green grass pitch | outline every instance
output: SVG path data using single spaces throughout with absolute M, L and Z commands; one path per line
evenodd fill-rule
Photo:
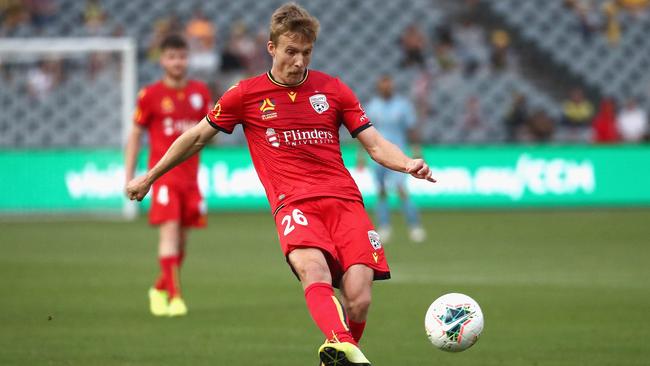
M 373 305 L 362 345 L 373 365 L 496 365 L 650 365 L 650 210 L 631 210 L 475 212 L 431 212 L 422 216 L 430 236 L 424 245 L 409 244 L 401 219 L 397 219 L 394 240 L 385 247 L 394 279 L 375 284 Z M 156 232 L 141 219 L 131 223 L 80 221 L 0 223 L 0 365 L 167 365 L 182 366 L 217 365 L 317 365 L 316 351 L 323 338 L 307 314 L 300 287 L 283 260 L 270 214 L 216 214 L 209 217 L 209 228 L 194 232 L 182 279 L 190 314 L 184 318 L 155 318 L 148 314 L 146 292 L 158 270 L 155 255 Z M 466 352 L 452 355 L 432 348 L 423 331 L 423 313 L 436 297 L 447 292 L 463 292 L 477 299 L 485 313 L 485 329 L 479 342 Z

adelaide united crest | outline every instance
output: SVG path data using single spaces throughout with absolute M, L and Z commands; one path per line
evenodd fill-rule
M 329 104 L 328 104 L 326 96 L 322 94 L 317 94 L 310 96 L 309 100 L 311 105 L 315 111 L 319 114 L 323 113 L 329 109 Z

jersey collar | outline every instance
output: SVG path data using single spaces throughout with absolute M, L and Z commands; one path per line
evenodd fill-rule
M 270 81 L 274 84 L 278 86 L 290 88 L 296 87 L 302 85 L 307 79 L 309 74 L 309 70 L 307 68 L 302 79 L 299 83 L 295 84 L 286 84 L 275 80 L 272 75 L 270 71 L 267 72 L 267 76 Z

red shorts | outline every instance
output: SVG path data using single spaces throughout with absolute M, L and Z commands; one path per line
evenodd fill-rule
M 204 227 L 206 224 L 206 208 L 198 186 L 179 187 L 179 186 L 163 184 L 154 184 L 152 190 L 152 198 L 149 219 L 150 224 L 155 225 L 161 224 L 168 221 L 179 221 L 183 227 Z
M 334 285 L 337 286 L 342 276 L 349 267 L 355 264 L 363 264 L 373 269 L 375 274 L 373 279 L 378 280 L 390 278 L 390 270 L 384 255 L 384 251 L 378 234 L 374 231 L 374 227 L 361 202 L 333 197 L 320 197 L 302 200 L 288 204 L 277 212 L 275 219 L 281 246 L 286 258 L 293 249 L 309 247 L 320 249 L 326 255 Z

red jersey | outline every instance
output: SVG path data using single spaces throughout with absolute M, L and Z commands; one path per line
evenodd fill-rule
M 226 92 L 206 118 L 213 127 L 226 133 L 231 133 L 237 124 L 242 123 L 254 166 L 266 192 L 269 202 L 274 213 L 283 206 L 301 199 L 313 197 L 336 197 L 362 201 L 362 197 L 356 184 L 343 163 L 340 147 L 339 128 L 342 123 L 353 136 L 372 125 L 351 89 L 338 79 L 314 70 L 307 72 L 303 81 L 297 85 L 288 86 L 275 81 L 269 73 L 241 81 Z
M 184 88 L 176 89 L 172 88 L 159 81 L 142 89 L 138 96 L 137 107 L 134 119 L 136 124 L 146 127 L 148 132 L 150 150 L 148 166 L 152 168 L 162 157 L 177 137 L 200 121 L 211 108 L 211 96 L 207 87 L 203 82 L 189 80 Z M 167 184 L 184 186 L 197 184 L 199 156 L 196 154 L 174 168 L 159 179 L 157 184 Z

